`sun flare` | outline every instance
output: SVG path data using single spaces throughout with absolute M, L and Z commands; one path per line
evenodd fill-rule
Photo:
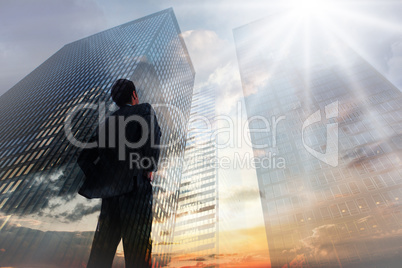
M 305 17 L 313 15 L 317 15 L 322 14 L 328 11 L 333 4 L 331 1 L 319 0 L 294 0 L 296 1 L 291 1 L 290 6 L 290 7 L 296 14 L 300 16 Z

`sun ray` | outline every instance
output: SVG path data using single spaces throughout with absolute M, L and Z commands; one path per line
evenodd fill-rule
M 349 91 L 354 95 L 354 99 L 358 102 L 360 107 L 366 112 L 366 116 L 370 119 L 371 124 L 375 126 L 372 130 L 378 133 L 380 137 L 387 138 L 387 133 L 391 133 L 393 131 L 379 121 L 379 118 L 374 115 L 369 103 L 370 102 L 364 101 L 368 96 L 368 93 L 360 82 L 353 79 L 354 75 L 351 71 L 350 66 L 346 63 L 347 61 L 346 57 L 339 46 L 340 42 L 345 43 L 347 42 L 343 42 L 350 38 L 344 34 L 338 26 L 331 22 L 327 22 L 325 30 L 321 24 L 320 27 L 322 31 L 331 44 L 339 44 L 332 47 L 337 54 L 338 58 L 338 62 L 342 68 L 346 73 L 347 83 L 353 86 L 353 90 Z M 361 57 L 356 51 L 354 52 Z M 360 59 L 364 61 L 364 57 Z M 352 50 L 354 49 L 349 46 Z
M 282 40 L 280 45 L 280 49 L 276 53 L 276 55 L 270 55 L 275 58 L 280 57 L 286 54 L 286 51 L 288 51 L 291 44 L 295 43 L 294 39 L 298 30 L 300 30 L 300 25 L 299 21 L 294 21 L 292 16 L 289 14 L 285 14 L 276 25 L 281 25 L 280 27 L 276 27 L 273 31 L 269 32 L 267 29 L 263 29 L 255 38 L 264 38 L 259 43 L 258 41 L 258 46 L 255 46 L 255 50 L 251 52 L 251 57 L 257 57 L 259 52 L 260 53 L 263 52 L 265 48 L 272 46 L 268 43 L 274 40 Z M 259 73 L 263 72 L 265 79 L 260 84 L 265 84 L 268 80 L 271 74 L 275 72 L 279 64 L 277 60 L 273 59 L 274 63 L 271 64 L 268 69 L 261 70 L 255 73 Z M 243 81 L 245 87 L 247 88 L 247 81 Z M 262 53 L 264 57 L 271 56 L 264 53 Z M 283 37 L 286 28 L 288 30 L 284 36 Z M 262 68 L 268 67 L 268 66 L 259 66 Z M 255 90 L 255 87 L 252 88 Z
M 346 17 L 353 20 L 363 23 L 367 26 L 372 26 L 386 30 L 398 33 L 402 33 L 402 28 L 400 24 L 393 23 L 377 17 L 371 14 L 365 14 L 361 12 L 348 10 L 346 9 L 337 8 L 332 11 L 332 13 L 333 13 L 340 17 Z

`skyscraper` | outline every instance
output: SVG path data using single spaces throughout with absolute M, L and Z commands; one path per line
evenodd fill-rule
M 173 252 L 177 260 L 195 260 L 202 257 L 218 254 L 218 180 L 217 167 L 215 161 L 217 157 L 217 149 L 213 133 L 215 126 L 214 118 L 215 116 L 215 92 L 213 88 L 207 88 L 194 93 L 188 128 L 187 140 L 183 163 L 184 169 L 180 189 L 175 228 Z
M 181 176 L 181 170 L 169 165 L 169 158 L 182 156 L 184 152 L 187 122 L 189 117 L 195 73 L 172 8 L 162 11 L 99 33 L 66 45 L 8 91 L 0 97 L 0 207 L 2 215 L 1 258 L 0 265 L 7 266 L 37 263 L 76 267 L 87 260 L 91 239 L 90 235 L 77 245 L 74 238 L 64 242 L 55 235 L 46 239 L 60 242 L 50 243 L 55 253 L 50 257 L 38 246 L 46 242 L 42 231 L 47 231 L 44 225 L 56 225 L 63 221 L 73 224 L 85 215 L 99 211 L 99 207 L 88 203 L 75 203 L 77 190 L 83 179 L 83 174 L 75 163 L 79 148 L 71 142 L 85 142 L 92 134 L 95 126 L 116 107 L 111 104 L 109 89 L 117 78 L 132 79 L 136 85 L 140 101 L 150 103 L 154 106 L 162 132 L 162 144 L 166 145 L 161 152 L 160 168 L 155 175 L 154 188 L 154 222 L 152 235 L 155 266 L 159 266 L 170 259 L 159 245 L 170 244 L 173 238 L 172 232 Z M 37 217 L 37 225 L 19 226 L 22 219 L 29 218 L 33 216 Z M 33 256 L 39 249 L 44 259 Z M 68 206 L 72 208 L 61 213 L 57 210 Z M 72 255 L 78 246 L 84 249 Z
M 402 99 L 401 92 L 347 45 L 313 18 L 300 20 L 283 13 L 234 29 L 234 35 L 254 154 L 259 163 L 256 168 L 261 198 L 272 267 L 396 267 L 401 261 L 399 246 L 402 242 L 400 203 L 402 191 L 401 168 Z

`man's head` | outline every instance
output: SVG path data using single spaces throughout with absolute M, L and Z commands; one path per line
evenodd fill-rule
M 114 84 L 112 87 L 111 92 L 112 100 L 120 107 L 124 106 L 125 104 L 129 104 L 134 105 L 139 103 L 134 83 L 132 81 L 125 79 L 118 79 Z

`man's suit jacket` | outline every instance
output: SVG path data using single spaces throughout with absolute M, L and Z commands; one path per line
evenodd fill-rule
M 161 133 L 154 110 L 151 105 L 146 103 L 131 106 L 125 105 L 108 117 L 90 141 L 97 141 L 98 145 L 96 148 L 84 149 L 79 156 L 77 162 L 85 174 L 86 178 L 83 184 L 78 193 L 88 198 L 106 198 L 121 195 L 130 192 L 143 183 L 150 183 L 145 179 L 144 172 L 149 172 L 156 171 L 160 152 L 159 148 Z M 129 146 L 122 146 L 118 144 L 124 142 L 124 139 L 133 144 L 138 143 L 142 138 L 145 143 L 137 148 L 132 148 Z M 148 131 L 144 130 L 142 126 L 147 127 Z M 105 136 L 98 135 L 103 132 Z

